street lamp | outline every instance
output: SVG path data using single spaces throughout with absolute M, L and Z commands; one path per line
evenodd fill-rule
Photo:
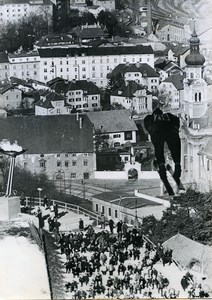
M 41 196 L 42 188 L 37 188 L 39 195 L 39 206 L 41 206 Z

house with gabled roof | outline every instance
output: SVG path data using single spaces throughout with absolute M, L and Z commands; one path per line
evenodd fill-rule
M 87 115 L 91 122 L 92 122 L 96 132 L 101 133 L 108 137 L 108 141 L 111 146 L 124 144 L 128 142 L 132 143 L 136 143 L 136 137 L 137 127 L 133 119 L 129 110 L 124 109 L 122 110 L 100 111 L 92 112 L 88 112 Z
M 94 172 L 96 169 L 96 157 L 93 136 L 93 125 L 86 115 L 81 116 L 73 114 L 71 115 L 39 116 L 16 117 L 0 118 L 0 140 L 7 139 L 13 144 L 16 140 L 19 145 L 28 150 L 23 154 L 18 156 L 16 160 L 19 165 L 33 173 L 44 173 L 51 179 L 56 179 L 58 175 L 62 175 L 62 185 L 67 180 L 94 178 Z
M 67 104 L 68 104 L 79 112 L 88 111 L 98 110 L 101 108 L 100 101 L 100 91 L 98 87 L 92 82 L 88 80 L 76 80 L 70 81 L 65 80 L 61 81 L 58 81 L 51 85 L 51 89 L 58 93 L 62 94 L 67 100 Z
M 172 75 L 167 78 L 161 83 L 159 87 L 159 91 L 162 92 L 168 96 L 170 100 L 169 104 L 171 109 L 178 109 L 182 106 L 183 102 L 184 90 L 183 81 L 185 77 L 184 75 Z
M 162 81 L 168 77 L 172 75 L 183 75 L 183 72 L 182 68 L 179 67 L 178 64 L 172 61 L 165 59 L 159 59 L 155 61 L 155 68 L 157 72 L 160 76 L 160 81 Z
M 163 243 L 163 249 L 170 249 L 173 251 L 172 254 L 173 259 L 184 269 L 192 273 L 193 272 L 197 274 L 202 274 L 202 278 L 204 276 L 208 285 L 212 279 L 212 247 L 205 245 L 190 239 L 182 234 L 178 233 Z
M 93 40 L 106 37 L 106 35 L 104 31 L 99 24 L 90 25 L 86 24 L 86 25 L 79 26 L 72 29 L 71 32 L 71 33 L 73 37 L 77 43 L 85 43 L 91 41 L 89 40 Z
M 168 60 L 176 62 L 179 66 L 180 68 L 184 68 L 186 65 L 185 61 L 185 57 L 190 53 L 190 47 L 188 46 L 176 45 L 178 46 L 172 46 L 174 47 L 169 46 L 168 55 Z
M 16 109 L 20 106 L 22 98 L 22 91 L 16 87 L 10 84 L 5 84 L 7 85 L 0 86 L 0 108 L 7 110 Z
M 128 63 L 124 64 L 120 64 L 116 67 L 114 68 L 110 74 L 111 77 L 119 75 L 119 74 L 124 77 L 125 81 L 135 81 L 140 84 L 147 87 L 149 91 L 156 92 L 158 88 L 159 84 L 159 75 L 151 66 L 146 63 L 142 63 L 138 62 L 136 64 L 132 64 Z
M 62 34 L 50 34 L 52 35 L 43 36 L 40 40 L 36 41 L 34 45 L 34 49 L 36 50 L 39 48 L 50 48 L 48 47 L 55 48 L 66 47 L 70 47 L 74 44 L 74 40 L 73 39 L 70 35 Z M 76 44 L 75 45 L 76 47 Z
M 158 22 L 156 29 L 156 36 L 158 36 L 161 42 L 166 42 L 185 43 L 186 41 L 184 26 L 184 24 L 177 22 L 172 21 L 170 20 L 166 20 L 160 19 Z
M 127 81 L 124 83 L 117 89 L 113 92 L 111 92 L 110 99 L 111 106 L 112 105 L 119 104 L 125 108 L 135 112 L 135 113 L 140 114 L 150 112 L 152 111 L 152 94 L 143 86 L 134 81 Z
M 66 98 L 63 96 L 59 94 L 49 90 L 45 90 L 47 91 L 43 91 L 40 95 L 40 99 L 35 105 L 35 115 L 40 115 L 44 116 L 53 115 L 59 115 L 70 114 L 72 109 L 72 107 L 66 102 Z

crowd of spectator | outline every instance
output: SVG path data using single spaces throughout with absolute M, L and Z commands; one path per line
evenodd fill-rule
M 79 230 L 61 234 L 59 230 L 60 224 L 57 204 L 48 206 L 44 202 L 45 208 L 50 210 L 50 214 L 47 220 L 50 232 L 54 233 L 55 241 L 60 250 L 61 254 L 65 258 L 64 269 L 67 275 L 66 278 L 65 290 L 68 294 L 68 298 L 76 300 L 87 299 L 115 298 L 119 299 L 150 298 L 167 298 L 172 299 L 180 297 L 180 291 L 170 286 L 170 280 L 162 274 L 163 272 L 158 271 L 156 265 L 160 264 L 165 267 L 174 263 L 172 256 L 172 249 L 165 250 L 161 244 L 155 245 L 144 236 L 141 228 L 133 227 L 129 227 L 125 222 L 119 221 L 116 225 L 112 219 L 107 223 L 108 227 L 105 227 L 106 224 L 101 224 L 101 229 L 96 230 L 90 225 L 85 227 L 82 217 L 79 220 Z M 201 285 L 196 283 L 189 272 L 182 277 L 181 284 L 182 289 L 187 292 L 188 298 L 203 297 L 209 296 L 203 289 Z M 36 214 L 39 219 L 39 224 L 45 225 L 40 220 L 42 217 L 42 212 L 39 207 Z

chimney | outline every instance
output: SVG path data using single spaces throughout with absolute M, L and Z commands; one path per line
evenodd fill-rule
M 130 63 L 128 62 L 126 62 L 126 66 L 129 67 Z
M 147 0 L 147 35 L 149 36 L 152 32 L 152 19 L 151 4 L 151 0 Z
M 140 62 L 137 62 L 136 65 L 137 68 L 140 68 Z

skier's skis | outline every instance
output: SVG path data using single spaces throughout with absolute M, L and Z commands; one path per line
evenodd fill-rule
M 172 165 L 167 164 L 166 167 L 167 170 L 171 175 L 176 183 L 178 187 L 178 192 L 180 193 L 184 193 L 185 191 L 185 189 L 179 177 L 179 180 L 175 180 L 177 179 L 173 176 L 174 174 L 174 172 L 171 166 Z

